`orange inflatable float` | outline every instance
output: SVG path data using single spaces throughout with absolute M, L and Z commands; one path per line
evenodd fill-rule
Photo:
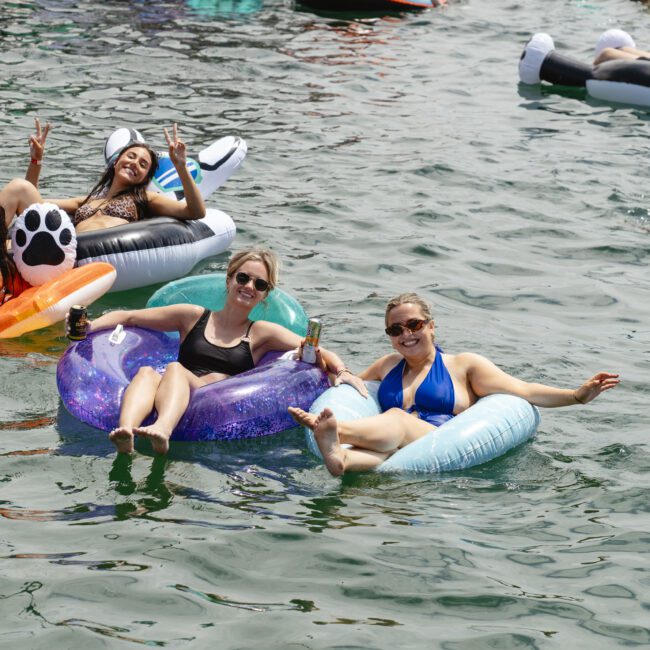
M 53 280 L 25 290 L 16 297 L 0 306 L 0 338 L 10 338 L 19 336 L 27 332 L 51 325 L 64 319 L 71 306 L 77 304 L 87 305 L 100 297 L 110 289 L 116 279 L 116 271 L 112 265 L 104 262 L 93 262 L 80 267 L 72 268 Z

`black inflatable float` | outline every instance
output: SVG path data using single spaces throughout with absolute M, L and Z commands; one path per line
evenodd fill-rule
M 608 102 L 630 104 L 650 107 L 650 60 L 642 57 L 633 60 L 619 59 L 607 61 L 594 66 L 586 64 L 556 52 L 553 40 L 548 34 L 536 33 L 525 46 L 519 62 L 519 76 L 522 83 L 534 85 L 544 82 L 561 86 L 585 87 L 590 96 Z M 606 32 L 598 42 L 607 46 Z M 626 34 L 618 30 L 610 30 L 622 34 Z

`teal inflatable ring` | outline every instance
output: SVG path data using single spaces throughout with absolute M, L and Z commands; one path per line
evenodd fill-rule
M 197 304 L 214 311 L 222 310 L 226 299 L 226 273 L 213 273 L 186 277 L 170 282 L 159 289 L 151 296 L 147 303 L 147 307 L 156 307 L 184 303 Z M 292 297 L 281 289 L 276 288 L 269 293 L 266 299 L 256 306 L 252 311 L 250 317 L 254 321 L 261 320 L 270 321 L 281 325 L 301 336 L 305 336 L 307 329 L 308 318 L 302 306 Z

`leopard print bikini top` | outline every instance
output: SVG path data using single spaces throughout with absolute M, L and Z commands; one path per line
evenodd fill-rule
M 106 199 L 95 208 L 89 203 L 82 204 L 75 212 L 73 222 L 75 226 L 81 222 L 93 216 L 99 212 L 107 216 L 123 219 L 128 223 L 137 222 L 139 217 L 135 200 L 132 194 L 124 194 L 110 199 Z M 96 196 L 91 197 L 91 200 L 101 199 L 105 196 L 101 194 Z

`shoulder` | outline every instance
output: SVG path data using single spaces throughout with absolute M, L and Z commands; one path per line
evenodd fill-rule
M 200 305 L 192 303 L 175 303 L 167 306 L 168 309 L 178 311 L 176 312 L 182 313 L 202 315 L 205 311 L 211 311 Z
M 172 305 L 171 308 L 173 310 L 170 314 L 171 317 L 177 320 L 179 333 L 187 333 L 195 327 L 195 326 L 204 315 L 209 317 L 210 311 L 201 306 L 187 303 L 181 303 L 183 304 Z
M 378 359 L 376 363 L 380 363 L 383 367 L 387 368 L 387 372 L 393 368 L 404 359 L 399 353 L 390 353 Z
M 269 321 L 261 320 L 255 320 L 251 322 L 251 329 L 253 329 L 257 332 L 263 332 L 261 331 L 272 330 L 273 328 L 282 327 L 278 325 Z
M 442 355 L 445 360 L 451 360 L 455 361 L 459 363 L 471 363 L 475 362 L 480 359 L 486 358 L 477 353 L 464 351 L 459 353 L 451 354 L 442 352 Z
M 286 327 L 270 321 L 260 320 L 252 321 L 250 331 L 255 333 L 258 336 L 269 336 L 278 335 L 290 332 Z
M 462 352 L 457 354 L 443 354 L 443 359 L 446 366 L 463 372 L 470 375 L 472 372 L 491 369 L 495 367 L 494 363 L 482 355 L 471 352 Z
M 399 353 L 391 353 L 378 359 L 365 369 L 360 375 L 364 380 L 383 380 L 386 376 L 403 358 Z
M 263 351 L 272 349 L 277 350 L 288 350 L 297 348 L 300 344 L 302 338 L 292 331 L 281 325 L 272 322 L 261 320 L 253 321 L 248 333 L 255 351 L 261 350 Z
M 164 308 L 170 315 L 174 315 L 186 321 L 196 321 L 204 314 L 210 311 L 201 306 L 189 303 L 180 303 L 178 304 L 170 305 Z

